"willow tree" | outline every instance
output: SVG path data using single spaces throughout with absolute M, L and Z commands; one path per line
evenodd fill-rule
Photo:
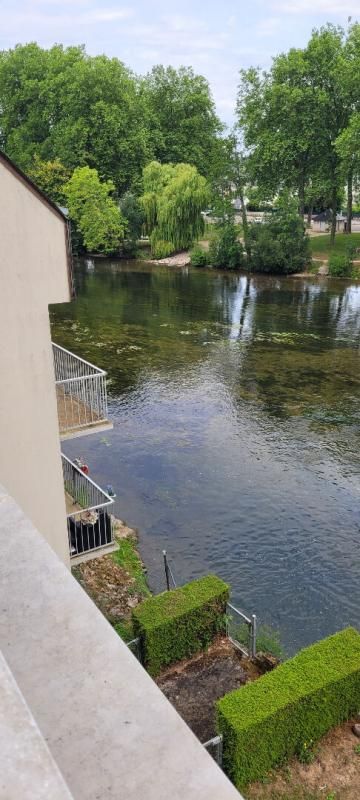
M 152 254 L 157 258 L 189 247 L 204 233 L 204 222 L 202 213 L 209 201 L 209 189 L 206 179 L 200 175 L 195 167 L 185 163 L 173 164 L 162 164 L 153 160 L 143 169 L 143 184 L 144 192 L 140 200 L 145 215 L 147 230 L 150 236 Z

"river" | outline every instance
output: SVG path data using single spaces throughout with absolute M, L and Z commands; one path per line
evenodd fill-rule
M 52 328 L 54 341 L 109 371 L 109 411 L 114 424 L 113 431 L 63 442 L 64 452 L 71 457 L 83 456 L 90 467 L 90 476 L 104 487 L 111 482 L 116 492 L 116 514 L 140 530 L 140 547 L 154 590 L 164 589 L 162 550 L 166 548 L 179 584 L 212 570 L 231 583 L 234 604 L 278 629 L 288 654 L 348 624 L 360 625 L 360 383 L 359 360 L 360 328 L 360 283 L 337 280 L 250 276 L 204 270 L 153 267 L 141 262 L 103 261 L 93 266 L 79 261 L 76 271 L 77 298 L 74 303 L 51 308 Z

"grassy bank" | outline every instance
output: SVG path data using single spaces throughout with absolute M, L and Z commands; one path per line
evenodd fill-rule
M 312 255 L 315 257 L 327 259 L 332 254 L 345 254 L 347 248 L 350 244 L 355 248 L 360 248 L 360 233 L 345 234 L 341 233 L 336 235 L 334 244 L 332 246 L 330 239 L 330 235 L 323 235 L 315 236 L 310 238 L 310 244 Z
M 151 593 L 148 587 L 143 563 L 138 551 L 138 541 L 136 532 L 118 520 L 116 526 L 116 536 L 119 547 L 115 552 L 105 556 L 85 562 L 73 568 L 72 572 L 81 585 L 117 632 L 126 642 L 133 638 L 131 619 L 132 608 Z

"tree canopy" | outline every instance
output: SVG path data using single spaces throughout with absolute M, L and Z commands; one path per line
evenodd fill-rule
M 112 181 L 101 182 L 96 170 L 88 167 L 78 167 L 74 171 L 68 183 L 64 185 L 63 190 L 67 200 L 70 217 L 74 220 L 83 238 L 84 244 L 87 250 L 109 254 L 117 251 L 124 237 L 126 224 L 119 208 L 110 196 L 115 187 Z
M 360 56 L 360 29 L 357 23 L 346 33 L 342 28 L 329 25 L 313 32 L 308 44 L 304 49 L 293 49 L 274 58 L 271 68 L 266 72 L 253 68 L 241 72 L 237 106 L 238 123 L 247 149 L 250 173 L 253 181 L 261 190 L 263 199 L 270 199 L 280 191 L 290 189 L 297 195 L 300 216 L 304 214 L 305 205 L 312 206 L 320 197 L 325 206 L 332 209 L 332 237 L 335 236 L 336 218 L 345 172 L 348 183 L 348 192 L 352 195 L 353 161 L 349 160 L 350 141 L 354 141 L 354 123 L 350 120 L 360 109 L 360 87 L 357 79 Z M 350 129 L 348 136 L 341 138 L 349 125 Z
M 205 208 L 209 198 L 209 188 L 205 178 L 200 175 L 196 167 L 186 164 L 161 164 L 154 160 L 143 169 L 143 182 L 144 192 L 140 199 L 146 220 L 147 228 L 151 238 L 152 249 L 155 253 L 157 242 L 168 242 L 170 252 L 187 248 L 204 232 L 204 221 L 201 213 Z
M 175 163 L 184 162 L 194 165 L 202 175 L 209 177 L 214 169 L 218 154 L 218 140 L 223 128 L 215 110 L 215 106 L 208 83 L 203 76 L 195 74 L 191 67 L 181 67 L 177 70 L 172 67 L 157 65 L 143 79 L 141 85 L 152 133 L 153 148 L 155 158 L 162 163 Z

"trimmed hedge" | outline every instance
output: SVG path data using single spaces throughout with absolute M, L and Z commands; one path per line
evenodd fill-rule
M 263 778 L 270 769 L 292 756 L 301 752 L 305 743 L 314 742 L 334 726 L 347 719 L 360 710 L 360 635 L 354 628 L 348 628 L 301 651 L 294 657 L 254 682 L 224 696 L 217 704 L 218 731 L 223 734 L 223 754 L 225 771 L 240 790 L 251 781 Z
M 226 604 L 229 597 L 229 586 L 216 576 L 210 575 L 191 582 L 180 588 L 147 599 L 134 609 L 132 615 L 135 636 L 140 638 L 143 663 L 150 674 L 155 677 L 164 667 L 207 648 L 217 633 L 225 631 Z

